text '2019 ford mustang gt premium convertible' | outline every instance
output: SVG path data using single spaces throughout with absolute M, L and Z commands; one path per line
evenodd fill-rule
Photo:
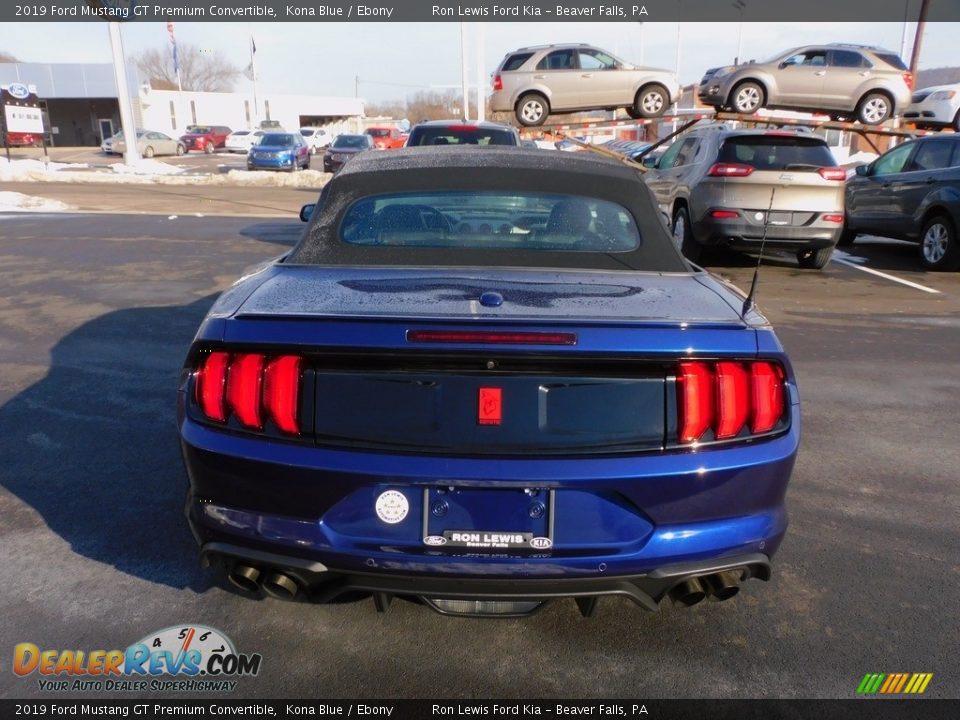
M 300 243 L 289 254 L 238 280 L 210 309 L 188 354 L 179 387 L 179 428 L 190 487 L 185 510 L 206 564 L 220 566 L 242 591 L 323 602 L 360 593 L 372 595 L 381 610 L 396 596 L 415 598 L 446 614 L 523 615 L 555 597 L 573 597 L 587 616 L 600 596 L 621 595 L 652 611 L 665 596 L 683 605 L 734 596 L 742 580 L 770 577 L 770 561 L 786 530 L 785 491 L 798 448 L 799 401 L 791 366 L 770 325 L 736 291 L 683 260 L 637 171 L 609 160 L 511 148 L 419 148 L 359 155 L 324 187 Z

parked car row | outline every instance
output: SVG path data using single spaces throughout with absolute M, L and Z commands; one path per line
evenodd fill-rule
M 960 262 L 957 231 L 960 221 L 960 134 L 953 133 L 924 137 L 897 145 L 868 165 L 859 165 L 849 179 L 847 171 L 839 167 L 824 139 L 807 130 L 763 130 L 733 129 L 724 124 L 714 123 L 685 132 L 658 157 L 643 158 L 645 181 L 671 225 L 675 244 L 688 259 L 697 262 L 705 246 L 757 250 L 761 245 L 794 251 L 801 267 L 822 269 L 829 261 L 836 246 L 850 246 L 859 234 L 873 234 L 919 243 L 921 264 L 929 270 L 959 270 Z

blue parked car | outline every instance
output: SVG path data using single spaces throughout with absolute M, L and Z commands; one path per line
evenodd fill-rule
M 257 143 L 249 149 L 247 159 L 247 170 L 266 169 L 297 171 L 301 168 L 306 169 L 310 167 L 310 149 L 303 136 L 298 133 L 269 132 L 262 135 Z
M 572 597 L 587 616 L 601 596 L 621 595 L 652 611 L 666 598 L 684 605 L 732 597 L 747 578 L 766 579 L 788 523 L 784 497 L 798 447 L 801 411 L 793 370 L 771 326 L 737 291 L 686 261 L 677 250 L 649 191 L 633 168 L 587 153 L 553 154 L 513 147 L 475 151 L 447 147 L 360 154 L 325 186 L 317 203 L 300 211 L 309 224 L 301 241 L 285 256 L 245 276 L 219 298 L 201 325 L 187 356 L 179 388 L 178 423 L 190 487 L 185 509 L 205 565 L 221 568 L 236 587 L 251 594 L 325 602 L 369 593 L 382 611 L 395 596 L 416 598 L 444 614 L 524 616 L 553 598 Z

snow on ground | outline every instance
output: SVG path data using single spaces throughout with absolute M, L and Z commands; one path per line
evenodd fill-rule
M 49 181 L 75 183 L 135 184 L 193 185 L 216 186 L 255 186 L 319 188 L 330 179 L 331 175 L 315 170 L 307 170 L 296 172 L 280 172 L 232 170 L 226 173 L 206 174 L 186 174 L 182 168 L 155 160 L 143 159 L 138 165 L 131 167 L 121 163 L 111 165 L 109 170 L 84 171 L 86 164 L 45 163 L 31 159 L 9 161 L 0 157 L 0 181 Z
M 56 200 L 32 196 L 10 191 L 0 191 L 0 212 L 17 212 L 21 211 L 42 212 L 59 212 L 71 210 L 73 207 Z
M 78 170 L 88 168 L 88 163 L 57 163 L 53 162 L 47 163 L 34 159 L 8 160 L 0 156 L 0 181 L 31 180 L 50 174 L 61 172 L 65 170 Z
M 183 168 L 177 167 L 157 160 L 141 158 L 135 165 L 129 165 L 122 163 L 115 163 L 110 166 L 111 171 L 123 175 L 173 175 L 183 172 Z

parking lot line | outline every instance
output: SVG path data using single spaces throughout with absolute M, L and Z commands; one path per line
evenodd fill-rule
M 878 271 L 860 264 L 851 260 L 856 256 L 851 256 L 843 251 L 835 250 L 831 260 L 870 274 L 920 290 L 932 294 L 940 294 L 941 291 L 886 273 Z M 858 257 L 857 260 L 864 260 Z

